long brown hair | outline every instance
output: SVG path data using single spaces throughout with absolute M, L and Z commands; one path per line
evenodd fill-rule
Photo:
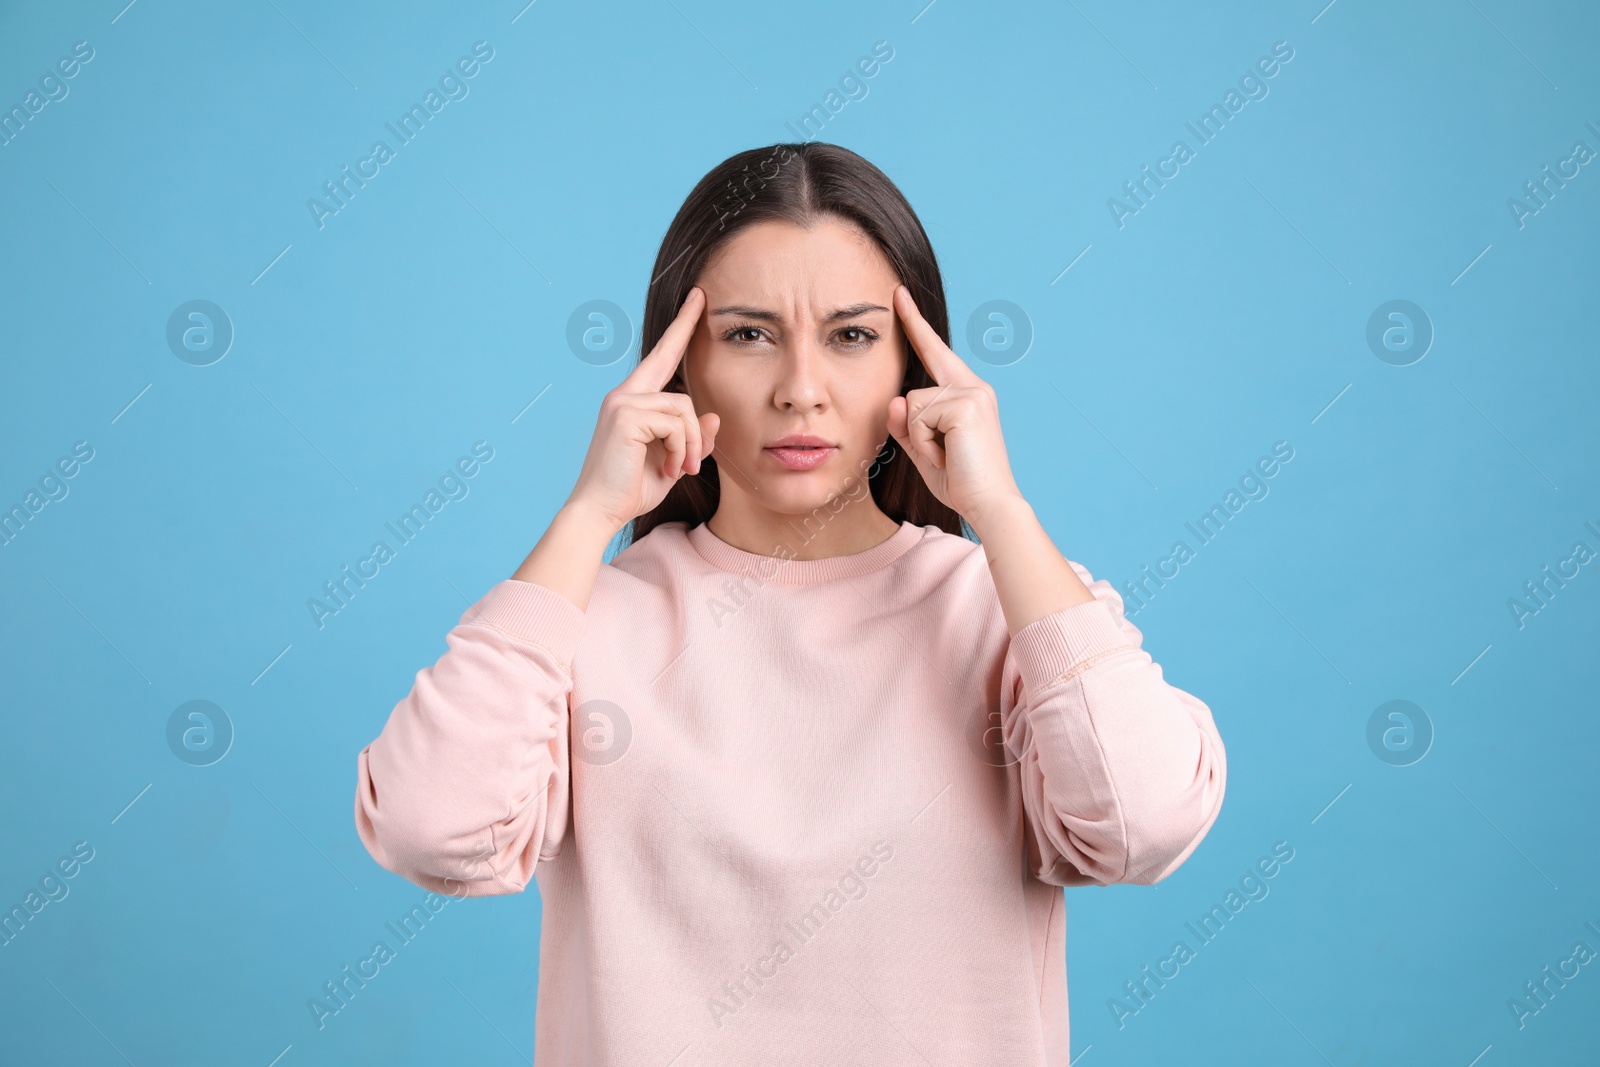
M 931 243 L 908 201 L 882 170 L 851 150 L 821 141 L 777 144 L 736 153 L 709 171 L 691 191 L 663 236 L 646 298 L 640 342 L 640 359 L 657 344 L 715 251 L 741 229 L 759 221 L 780 219 L 808 228 L 827 215 L 855 225 L 877 244 L 901 282 L 908 287 L 922 316 L 948 345 L 948 316 L 941 274 Z M 877 506 L 893 521 L 936 526 L 948 533 L 976 538 L 960 515 L 935 497 L 916 468 L 892 440 L 872 468 L 870 491 Z M 637 542 L 658 525 L 680 520 L 692 528 L 715 514 L 721 492 L 715 456 L 706 456 L 697 474 L 683 474 L 655 508 L 634 518 L 627 527 L 627 543 Z M 935 384 L 907 340 L 905 344 L 906 368 L 899 395 Z M 681 366 L 664 391 L 684 392 Z

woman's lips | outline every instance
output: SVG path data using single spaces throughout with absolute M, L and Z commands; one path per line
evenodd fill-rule
M 790 470 L 809 471 L 819 466 L 837 451 L 837 447 L 775 447 L 763 449 L 765 452 L 774 456 Z

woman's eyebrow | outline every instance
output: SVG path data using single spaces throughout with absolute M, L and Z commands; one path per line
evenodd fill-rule
M 763 321 L 776 323 L 781 321 L 781 317 L 773 311 L 748 305 L 729 305 L 710 310 L 710 315 L 733 315 Z M 891 309 L 883 306 L 867 303 L 859 303 L 835 309 L 825 316 L 823 321 L 830 322 L 857 317 L 872 312 L 886 312 Z

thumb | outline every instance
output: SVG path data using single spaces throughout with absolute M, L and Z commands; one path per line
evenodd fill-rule
M 714 413 L 707 413 L 697 417 L 701 427 L 702 445 L 701 462 L 702 466 L 705 458 L 710 457 L 715 446 L 715 438 L 720 426 L 720 416 Z
M 919 469 L 923 469 L 925 463 L 929 467 L 936 467 L 937 463 L 928 454 L 916 437 L 909 432 L 908 414 L 909 408 L 908 398 L 902 395 L 891 398 L 888 415 L 888 429 L 891 435 Z
M 890 399 L 888 410 L 887 429 L 891 436 L 907 451 L 911 451 L 907 437 L 907 399 L 903 396 L 898 395 Z

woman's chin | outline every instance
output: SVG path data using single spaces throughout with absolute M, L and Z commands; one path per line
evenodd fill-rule
M 796 521 L 815 518 L 820 513 L 831 518 L 844 514 L 850 504 L 865 497 L 863 480 L 850 487 L 842 486 L 835 480 L 816 479 L 814 475 L 804 476 L 810 484 L 781 487 L 764 486 L 767 490 L 757 499 L 774 513 L 788 517 Z M 854 496 L 847 495 L 847 490 L 853 490 Z

